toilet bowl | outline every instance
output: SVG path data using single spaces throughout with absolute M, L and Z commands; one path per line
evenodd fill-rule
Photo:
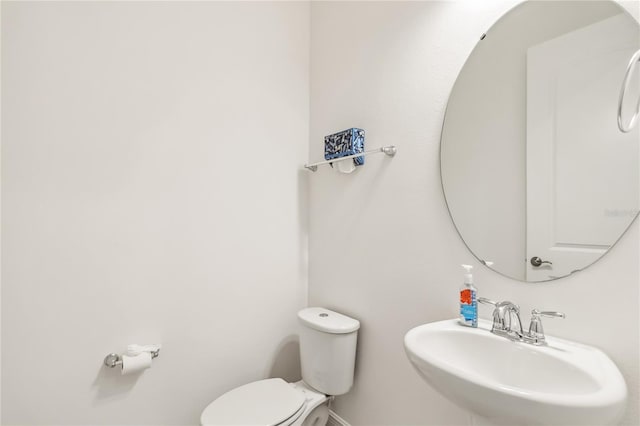
M 329 413 L 327 396 L 310 388 L 302 381 L 294 383 L 288 383 L 278 377 L 254 382 L 236 388 L 226 393 L 208 405 L 202 413 L 200 421 L 203 426 L 235 425 L 240 426 L 254 425 L 285 426 L 322 426 L 326 425 Z
M 353 383 L 357 335 L 360 324 L 357 320 L 323 308 L 312 307 L 304 309 L 297 313 L 301 324 L 300 339 L 300 353 L 302 380 L 294 383 L 289 383 L 279 378 L 261 380 L 243 385 L 227 392 L 210 403 L 202 413 L 200 421 L 202 426 L 326 426 L 329 414 L 328 403 L 330 396 L 340 395 L 348 392 Z

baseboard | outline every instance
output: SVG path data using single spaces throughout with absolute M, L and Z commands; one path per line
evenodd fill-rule
M 333 411 L 329 409 L 329 417 L 327 422 L 327 426 L 350 426 L 350 424 Z

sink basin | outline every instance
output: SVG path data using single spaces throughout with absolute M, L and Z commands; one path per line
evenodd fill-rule
M 593 347 L 547 336 L 548 346 L 538 346 L 512 341 L 490 333 L 491 324 L 480 319 L 477 329 L 461 326 L 456 319 L 426 324 L 411 329 L 404 338 L 405 349 L 409 359 L 420 375 L 439 392 L 456 404 L 496 424 L 517 425 L 612 425 L 619 421 L 624 411 L 627 394 L 626 384 L 619 370 L 607 355 Z

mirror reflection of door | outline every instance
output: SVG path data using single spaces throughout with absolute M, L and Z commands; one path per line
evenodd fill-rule
M 527 188 L 526 281 L 543 281 L 567 275 L 595 261 L 607 251 L 624 231 L 637 212 L 638 192 L 630 182 L 638 182 L 638 167 L 633 167 L 638 158 L 640 133 L 637 127 L 631 133 L 621 133 L 613 114 L 617 109 L 621 80 L 628 60 L 637 49 L 637 30 L 624 14 L 619 14 L 529 48 L 527 54 Z M 638 78 L 634 78 L 627 100 L 638 98 Z M 534 256 L 551 263 L 530 262 Z M 636 105 L 627 105 L 630 110 Z
M 586 268 L 606 253 L 625 232 L 637 215 L 640 204 L 640 130 L 624 134 L 617 127 L 617 104 L 627 65 L 633 53 L 640 48 L 640 24 L 618 4 L 610 0 L 524 1 L 505 14 L 485 33 L 469 56 L 452 89 L 447 106 L 441 137 L 441 176 L 446 203 L 456 228 L 470 251 L 482 262 L 493 262 L 492 269 L 508 277 L 529 282 L 548 281 Z M 640 65 L 638 66 L 623 107 L 628 122 L 639 96 Z M 540 267 L 530 263 L 533 257 L 539 258 Z

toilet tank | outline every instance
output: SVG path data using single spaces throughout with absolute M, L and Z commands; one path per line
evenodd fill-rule
M 312 307 L 298 311 L 298 317 L 301 324 L 300 339 L 300 356 L 303 381 L 310 386 L 318 391 L 328 395 L 340 395 L 348 392 L 353 384 L 357 337 L 357 331 L 360 326 L 359 321 L 339 313 L 318 307 Z

